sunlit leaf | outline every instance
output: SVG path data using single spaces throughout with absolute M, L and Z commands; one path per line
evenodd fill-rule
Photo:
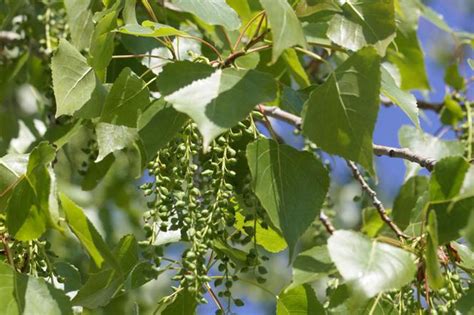
M 207 65 L 183 61 L 166 65 L 158 76 L 157 85 L 160 92 L 164 97 L 165 101 L 171 103 L 176 110 L 187 114 L 195 121 L 203 137 L 205 151 L 216 136 L 235 125 L 246 117 L 257 104 L 274 100 L 276 93 L 276 84 L 270 75 L 253 70 L 241 70 L 231 69 L 217 70 Z M 242 99 L 242 95 L 247 96 Z
M 277 253 L 287 248 L 287 245 L 280 233 L 270 226 L 266 227 L 267 228 L 262 227 L 261 221 L 257 221 L 256 225 L 255 234 L 256 243 L 262 246 L 266 250 L 273 253 Z M 244 227 L 252 227 L 255 225 L 253 220 L 245 222 L 244 216 L 239 213 L 236 213 L 235 216 L 236 221 L 234 227 L 243 233 L 246 234 Z
M 414 277 L 416 266 L 413 256 L 404 250 L 390 245 L 372 240 L 356 232 L 342 230 L 338 230 L 328 239 L 328 248 L 331 259 L 335 264 L 339 272 L 351 287 L 355 294 L 363 298 L 370 298 L 381 292 L 392 289 L 398 289 L 411 281 Z
M 51 67 L 52 73 L 53 86 L 56 102 L 56 117 L 63 115 L 71 115 L 82 107 L 91 97 L 96 85 L 96 80 L 95 75 L 91 67 L 87 63 L 85 58 L 69 43 L 65 40 L 61 40 L 57 50 L 52 59 Z
M 287 290 L 280 293 L 277 297 L 277 302 L 276 315 L 288 315 L 311 314 L 323 314 L 325 313 L 324 309 L 322 305 L 318 300 L 311 286 L 307 285 L 303 285 Z
M 230 30 L 237 30 L 241 25 L 239 17 L 235 11 L 227 4 L 225 0 L 172 0 L 172 3 L 182 10 L 194 14 L 207 23 L 213 25 L 221 25 Z

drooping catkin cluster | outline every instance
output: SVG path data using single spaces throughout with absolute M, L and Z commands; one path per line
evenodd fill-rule
M 159 242 L 160 233 L 178 232 L 182 241 L 186 242 L 190 245 L 183 251 L 179 270 L 173 279 L 179 281 L 181 286 L 193 293 L 200 302 L 204 302 L 202 296 L 206 291 L 207 284 L 211 279 L 208 274 L 211 267 L 215 265 L 222 276 L 214 281 L 216 287 L 225 284 L 218 297 L 225 297 L 239 306 L 243 304 L 241 300 L 232 298 L 230 289 L 233 282 L 238 279 L 236 273 L 259 267 L 259 271 L 266 273 L 263 266 L 258 266 L 262 262 L 255 247 L 246 252 L 242 250 L 244 261 L 237 263 L 225 249 L 234 250 L 228 246 L 228 241 L 240 245 L 250 244 L 254 239 L 254 228 L 246 227 L 245 233 L 234 229 L 236 211 L 242 211 L 236 199 L 238 195 L 249 204 L 244 206 L 255 210 L 256 214 L 246 214 L 246 221 L 260 218 L 264 210 L 260 207 L 255 208 L 258 201 L 255 195 L 251 192 L 249 183 L 243 183 L 241 188 L 236 187 L 241 180 L 236 178 L 237 163 L 245 153 L 245 138 L 252 139 L 255 135 L 255 127 L 248 122 L 242 123 L 216 139 L 208 152 L 204 153 L 202 149 L 202 143 L 195 124 L 190 122 L 183 129 L 166 147 L 158 151 L 155 158 L 147 165 L 151 180 L 140 187 L 149 199 L 148 206 L 149 210 L 144 214 L 146 235 L 151 246 Z

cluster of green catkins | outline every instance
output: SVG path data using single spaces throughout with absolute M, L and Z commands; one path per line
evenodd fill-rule
M 256 197 L 250 190 L 250 185 L 248 180 L 238 188 L 240 180 L 236 174 L 237 164 L 245 153 L 245 139 L 254 139 L 257 133 L 255 127 L 249 122 L 243 123 L 217 138 L 207 153 L 203 152 L 201 138 L 194 123 L 189 122 L 177 136 L 164 148 L 159 150 L 155 158 L 149 163 L 148 168 L 151 180 L 140 187 L 149 199 L 148 206 L 149 210 L 144 214 L 146 235 L 152 247 L 160 239 L 160 233 L 178 231 L 181 239 L 190 245 L 182 253 L 181 265 L 173 280 L 179 281 L 181 286 L 194 294 L 199 302 L 204 303 L 203 295 L 206 291 L 211 280 L 208 274 L 211 267 L 215 265 L 222 276 L 213 281 L 216 287 L 223 285 L 218 297 L 225 297 L 238 306 L 244 305 L 241 300 L 232 298 L 230 289 L 234 281 L 238 279 L 237 273 L 257 269 L 262 275 L 267 270 L 259 264 L 266 258 L 260 259 L 256 247 L 248 250 L 244 264 L 237 264 L 222 248 L 231 248 L 227 241 L 245 246 L 254 240 L 254 228 L 246 226 L 244 232 L 234 229 L 236 211 L 243 212 L 237 201 L 237 196 L 246 203 L 243 207 L 256 213 L 244 214 L 246 220 L 256 220 L 264 211 L 259 205 Z M 263 282 L 264 278 L 260 276 L 256 280 Z

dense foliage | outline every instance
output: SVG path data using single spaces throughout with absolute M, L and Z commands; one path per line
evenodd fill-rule
M 418 0 L 79 0 L 0 0 L 0 314 L 193 314 L 201 304 L 212 303 L 217 314 L 239 313 L 252 289 L 265 292 L 277 314 L 472 314 L 474 310 L 474 164 L 474 102 L 468 100 L 468 89 L 474 78 L 461 75 L 462 52 L 474 48 L 474 34 L 453 31 L 438 14 Z M 430 90 L 417 30 L 421 15 L 452 36 L 458 44 L 456 57 L 446 69 L 446 98 L 439 105 L 416 99 L 411 90 Z M 362 193 L 352 202 L 360 206 L 362 222 L 350 229 L 338 221 L 337 185 L 334 180 L 332 156 L 342 158 Z M 374 158 L 377 154 L 407 161 L 406 179 L 391 208 L 383 204 L 375 188 L 377 180 Z M 413 124 L 399 129 L 399 149 L 373 143 L 373 134 L 380 106 L 398 106 Z M 445 129 L 454 131 L 456 139 L 447 141 L 423 132 L 418 118 L 425 112 L 436 112 Z M 273 263 L 282 253 L 292 270 L 292 281 L 286 281 Z M 289 137 L 281 127 L 290 125 L 295 134 Z M 304 145 L 296 147 L 291 139 L 303 139 Z M 274 294 L 275 280 L 282 292 Z

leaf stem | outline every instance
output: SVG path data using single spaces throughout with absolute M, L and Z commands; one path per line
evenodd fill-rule
M 326 64 L 332 69 L 333 69 L 333 67 L 329 61 L 328 63 L 328 61 L 317 54 L 313 52 L 303 48 L 299 47 L 294 47 L 295 50 L 301 52 L 314 59 L 325 63 Z
M 262 11 L 258 13 L 257 13 L 254 17 L 250 19 L 244 27 L 236 41 L 233 47 L 234 52 L 235 51 L 239 45 L 248 29 L 258 17 L 266 13 L 264 12 L 266 11 Z
M 212 50 L 213 50 L 218 57 L 221 61 L 223 60 L 222 56 L 215 46 L 210 43 L 207 41 L 199 37 L 191 35 L 178 35 L 181 37 L 191 39 L 198 41 L 207 46 Z
M 11 252 L 10 253 L 10 248 L 8 243 L 7 238 L 4 233 L 0 233 L 0 238 L 2 242 L 7 260 L 14 270 L 15 270 L 15 267 Z

